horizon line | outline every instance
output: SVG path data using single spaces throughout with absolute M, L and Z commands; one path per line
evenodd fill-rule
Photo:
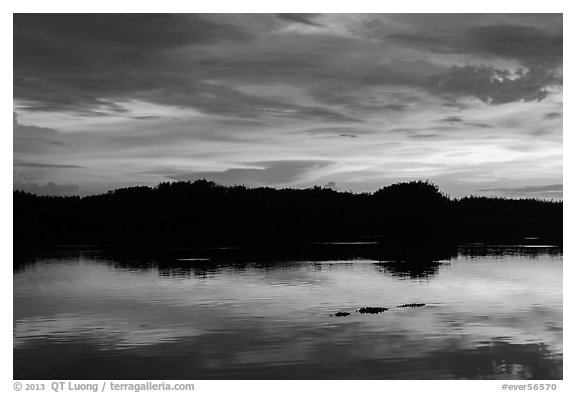
M 295 191 L 326 190 L 341 194 L 366 195 L 373 195 L 382 190 L 395 185 L 420 183 L 434 186 L 441 195 L 452 201 L 456 201 L 468 198 L 480 198 L 506 200 L 525 200 L 558 203 L 563 203 L 563 197 L 551 197 L 547 198 L 543 197 L 527 196 L 518 197 L 498 195 L 484 195 L 470 194 L 459 197 L 455 197 L 448 193 L 442 191 L 440 187 L 435 183 L 427 179 L 423 180 L 422 179 L 396 182 L 384 185 L 374 191 L 363 191 L 359 192 L 350 190 L 343 190 L 336 187 L 329 187 L 330 182 L 325 185 L 293 186 L 252 185 L 240 184 L 227 185 L 219 183 L 213 180 L 202 178 L 194 180 L 183 180 L 165 181 L 159 182 L 155 185 L 131 185 L 115 188 L 102 192 L 84 195 L 77 194 L 61 195 L 57 195 L 41 194 L 17 188 L 13 189 L 13 193 L 18 192 L 38 197 L 49 198 L 78 198 L 82 199 L 90 197 L 97 197 L 112 194 L 118 191 L 140 188 L 146 188 L 150 190 L 157 190 L 162 185 L 185 184 L 192 185 L 196 183 L 212 183 L 214 187 L 223 188 L 243 188 L 247 190 L 270 189 L 278 191 L 286 191 L 290 190 Z M 493 191 L 491 190 L 478 190 L 481 191 Z

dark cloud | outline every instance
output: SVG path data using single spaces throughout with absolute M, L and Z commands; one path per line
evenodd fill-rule
M 449 96 L 453 95 L 475 97 L 487 103 L 498 104 L 521 101 L 540 101 L 548 95 L 547 87 L 561 82 L 557 77 L 547 72 L 541 72 L 537 70 L 524 72 L 520 71 L 513 73 L 507 70 L 502 70 L 489 66 L 471 66 L 454 67 L 446 73 L 429 78 L 426 84 L 428 89 L 438 94 Z
M 320 127 L 304 130 L 309 135 L 316 135 L 339 136 L 347 136 L 356 137 L 361 135 L 370 134 L 374 132 L 374 131 L 365 128 L 345 127 Z
M 358 136 L 359 135 L 351 134 L 338 134 L 334 135 L 330 134 L 324 134 L 326 138 L 357 138 Z M 318 135 L 322 135 L 323 134 L 319 134 L 309 133 L 308 135 L 314 136 Z
M 559 199 L 563 199 L 563 192 L 559 191 L 558 192 L 554 192 L 550 191 L 551 192 L 548 192 L 537 194 L 534 196 L 541 198 L 548 198 Z
M 207 114 L 245 118 L 323 119 L 328 121 L 359 122 L 358 117 L 322 106 L 309 106 L 266 97 L 254 96 L 240 92 L 229 83 L 214 83 L 213 79 L 244 83 L 257 83 L 313 77 L 322 73 L 322 65 L 315 64 L 313 59 L 297 57 L 291 52 L 273 51 L 257 56 L 232 52 L 219 55 L 211 54 L 205 45 L 211 44 L 218 39 L 227 41 L 226 28 L 197 16 L 176 18 L 176 26 L 171 26 L 171 19 L 160 19 L 152 24 L 158 31 L 150 30 L 141 34 L 142 42 L 135 43 L 146 17 L 127 24 L 124 29 L 135 29 L 128 38 L 115 38 L 107 32 L 100 35 L 99 31 L 115 20 L 121 26 L 123 22 L 123 16 L 113 15 L 99 22 L 89 23 L 76 35 L 67 35 L 50 20 L 41 25 L 48 31 L 42 36 L 37 28 L 31 32 L 25 31 L 27 24 L 15 20 L 15 31 L 23 30 L 28 40 L 22 40 L 15 36 L 15 58 L 14 97 L 24 102 L 27 111 L 45 111 L 70 112 L 87 116 L 127 116 L 127 111 L 122 102 L 137 100 L 183 108 L 191 108 Z M 68 53 L 45 58 L 28 49 L 31 45 Z M 157 33 L 166 40 L 162 46 L 160 37 L 149 47 L 145 45 L 146 36 Z M 188 32 L 180 23 L 182 18 L 195 28 Z M 246 37 L 230 25 L 230 36 Z M 170 40 L 173 34 L 181 34 L 178 39 Z M 124 48 L 133 55 L 125 58 Z M 141 115 L 138 119 L 152 119 Z M 45 36 L 54 38 L 49 43 Z
M 372 24 L 368 32 L 384 42 L 389 41 L 407 46 L 434 53 L 449 54 L 472 54 L 483 57 L 513 59 L 530 68 L 553 67 L 561 66 L 563 53 L 562 14 L 551 14 L 553 29 L 524 25 L 523 23 L 534 23 L 534 20 L 526 21 L 519 15 L 509 15 L 510 23 L 489 22 L 489 18 L 476 17 L 471 20 L 469 15 L 438 15 L 443 20 L 442 24 L 430 25 L 421 21 L 414 24 L 414 31 L 401 33 L 381 33 L 382 26 Z M 427 15 L 428 22 L 432 22 L 436 16 Z M 546 16 L 542 16 L 540 21 L 541 25 Z
M 213 180 L 219 183 L 226 184 L 259 184 L 270 185 L 291 183 L 302 180 L 305 176 L 312 173 L 317 170 L 335 164 L 331 161 L 309 160 L 284 160 L 280 161 L 268 161 L 248 163 L 244 164 L 249 168 L 231 168 L 221 172 L 200 172 L 180 174 L 170 174 L 168 177 L 174 180 L 191 181 L 199 179 L 204 179 Z
M 14 156 L 28 162 L 17 168 L 31 181 L 79 182 L 86 191 L 97 180 L 100 188 L 134 181 L 133 174 L 152 173 L 137 179 L 152 182 L 167 174 L 176 178 L 212 177 L 226 181 L 265 184 L 324 181 L 352 182 L 351 177 L 378 179 L 400 176 L 412 167 L 429 168 L 429 162 L 439 163 L 438 173 L 452 171 L 464 161 L 433 152 L 470 151 L 470 135 L 484 145 L 476 157 L 487 178 L 493 170 L 487 152 L 505 139 L 510 145 L 530 147 L 525 151 L 539 151 L 550 160 L 536 169 L 530 162 L 520 163 L 536 184 L 562 165 L 556 155 L 560 141 L 559 123 L 562 85 L 562 15 L 474 14 L 367 14 L 363 15 L 251 14 L 132 15 L 124 14 L 18 14 L 14 16 L 14 103 L 21 120 L 14 122 Z M 320 157 L 365 168 L 355 175 L 313 160 L 297 160 L 302 157 Z M 100 171 L 96 177 L 57 166 L 69 163 L 85 163 L 76 159 L 83 156 Z M 284 161 L 268 161 L 277 145 Z M 381 148 L 393 142 L 400 144 L 384 155 Z M 206 167 L 231 168 L 223 172 L 203 171 Z M 516 103 L 496 111 L 487 106 Z M 537 135 L 547 135 L 547 143 L 538 144 Z M 516 155 L 502 158 L 517 162 Z M 113 162 L 127 163 L 115 169 Z M 191 168 L 185 173 L 172 168 Z
M 72 169 L 85 168 L 77 165 L 55 164 L 42 163 L 34 162 L 24 161 L 17 159 L 13 159 L 13 167 L 40 168 L 55 168 L 68 169 Z
M 556 199 L 563 199 L 563 184 L 550 184 L 552 185 L 536 186 L 513 187 L 507 188 L 507 187 L 476 190 L 482 192 L 498 193 L 510 197 L 529 197 L 533 198 Z
M 395 43 L 432 52 L 441 53 L 448 53 L 450 54 L 456 52 L 454 45 L 455 41 L 453 37 L 449 35 L 431 34 L 425 34 L 421 32 L 416 33 L 397 33 L 387 34 L 379 38 L 385 41 L 391 41 Z
M 174 87 L 180 87 L 185 79 L 181 67 L 191 62 L 181 60 L 197 56 L 206 45 L 222 42 L 237 42 L 249 39 L 249 34 L 238 27 L 213 21 L 206 16 L 195 14 L 28 14 L 14 14 L 14 97 L 29 103 L 27 110 L 90 112 L 103 109 L 114 112 L 124 112 L 113 100 L 132 98 L 155 89 L 169 91 Z
M 483 26 L 475 27 L 469 30 L 463 40 L 459 41 L 461 50 L 475 53 L 483 53 L 498 57 L 515 59 L 530 67 L 555 67 L 562 64 L 563 50 L 563 38 L 561 33 L 562 23 L 561 15 L 558 17 L 558 32 L 550 32 L 535 27 L 509 24 Z
M 406 110 L 409 106 L 408 104 L 386 104 L 379 107 L 384 110 L 402 111 Z
M 244 37 L 238 44 L 247 43 L 247 35 L 237 31 L 239 27 L 215 23 L 204 16 L 187 16 L 153 19 L 146 31 L 147 18 L 135 16 L 93 16 L 83 16 L 76 22 L 74 14 L 55 17 L 22 16 L 15 19 L 15 52 L 14 97 L 24 102 L 28 111 L 64 111 L 96 116 L 125 114 L 125 110 L 119 102 L 136 99 L 161 104 L 195 109 L 205 113 L 228 116 L 247 117 L 275 117 L 311 119 L 316 118 L 337 121 L 359 121 L 356 116 L 325 107 L 306 106 L 243 94 L 233 88 L 233 84 L 278 82 L 305 86 L 313 90 L 315 86 L 350 80 L 355 89 L 368 84 L 397 83 L 399 79 L 409 80 L 411 76 L 389 71 L 384 73 L 371 63 L 342 61 L 355 51 L 354 40 L 320 35 L 308 38 L 295 46 L 293 38 L 256 53 L 257 46 L 244 45 L 242 52 L 231 45 L 229 51 L 212 53 L 209 49 L 215 40 L 225 46 L 229 37 Z M 377 105 L 350 105 L 351 110 L 401 110 L 406 106 L 398 103 Z M 234 83 L 212 83 L 213 79 L 230 81 Z M 150 34 L 154 34 L 151 45 L 145 45 Z M 270 41 L 288 39 L 281 36 Z M 76 29 L 78 34 L 67 34 Z M 121 35 L 126 29 L 127 37 Z M 324 96 L 323 103 L 329 103 Z
M 464 121 L 461 117 L 457 116 L 449 116 L 439 120 L 441 122 L 443 122 L 451 124 L 459 124 L 464 122 Z
M 108 55 L 112 51 L 116 56 L 133 64 L 145 57 L 148 61 L 159 51 L 168 53 L 171 49 L 193 45 L 202 45 L 224 41 L 238 42 L 249 39 L 250 35 L 248 31 L 232 25 L 215 21 L 209 15 L 197 14 L 14 14 L 15 38 L 14 47 L 15 61 L 23 60 L 34 51 L 34 55 L 45 64 L 51 65 L 53 61 L 59 61 L 58 56 L 69 55 L 68 62 L 69 68 L 87 64 L 89 60 L 96 60 L 98 54 Z M 107 57 L 102 61 L 106 62 L 111 60 Z
M 54 149 L 61 149 L 69 145 L 63 139 L 55 129 L 44 127 L 40 127 L 20 124 L 16 113 L 13 113 L 13 149 L 14 153 L 24 153 L 34 151 L 45 152 L 51 148 Z
M 481 191 L 490 191 L 509 192 L 530 193 L 553 192 L 563 192 L 563 184 L 551 184 L 553 185 L 535 186 L 529 186 L 513 188 L 497 188 L 478 190 Z
M 545 119 L 550 120 L 558 119 L 563 117 L 561 112 L 548 112 L 544 117 Z
M 25 137 L 28 138 L 39 138 L 39 139 L 55 137 L 58 135 L 57 131 L 53 129 L 44 127 L 30 126 L 20 124 L 18 120 L 18 115 L 13 111 L 13 127 L 14 137 L 17 138 Z
M 469 124 L 476 127 L 483 128 L 494 128 L 494 126 L 486 123 L 472 122 L 471 123 L 467 123 Z
M 13 184 L 13 189 L 27 192 L 38 195 L 61 196 L 65 195 L 78 194 L 79 186 L 74 184 L 70 184 L 64 185 L 51 182 L 44 184 L 40 184 L 32 182 L 17 182 Z
M 315 14 L 293 13 L 282 13 L 277 15 L 280 19 L 295 23 L 300 23 L 306 25 L 320 27 L 322 25 L 312 20 L 321 14 Z
M 519 76 L 488 66 L 456 67 L 446 72 L 437 66 L 430 74 L 431 65 L 425 61 L 410 63 L 416 70 L 379 61 L 372 44 L 356 38 L 321 34 L 303 36 L 269 35 L 268 30 L 254 31 L 255 18 L 266 19 L 270 15 L 151 14 L 14 14 L 14 97 L 25 103 L 27 111 L 60 111 L 96 116 L 125 114 L 126 110 L 120 103 L 127 100 L 139 100 L 194 109 L 210 114 L 246 118 L 273 117 L 338 121 L 358 121 L 357 113 L 408 110 L 406 102 L 382 102 L 380 97 L 363 95 L 365 88 L 373 86 L 396 86 L 423 87 L 448 99 L 454 96 L 473 96 L 494 104 L 523 100 L 536 100 L 545 97 L 547 85 L 562 83 L 552 69 L 562 64 L 562 36 L 558 32 L 510 23 L 474 25 L 473 18 L 463 15 L 432 17 L 444 21 L 438 26 L 430 26 L 424 17 L 397 17 L 408 22 L 412 32 L 383 34 L 374 29 L 369 33 L 381 40 L 435 53 L 461 53 L 518 60 L 529 69 Z M 235 83 L 275 83 L 302 85 L 325 104 L 342 106 L 351 112 L 342 114 L 334 108 L 293 104 L 241 93 L 234 88 Z M 279 14 L 278 18 L 290 22 L 316 26 L 314 14 Z M 508 19 L 534 23 L 533 19 L 512 16 Z M 214 84 L 214 80 L 233 82 Z M 233 17 L 242 22 L 231 23 Z
M 337 182 L 331 181 L 330 181 L 322 187 L 327 188 L 334 190 L 339 190 L 339 188 L 336 183 Z
M 159 120 L 166 119 L 168 118 L 164 116 L 146 115 L 144 116 L 136 116 L 130 117 L 137 120 Z
M 484 123 L 474 122 L 468 121 L 463 118 L 459 116 L 448 116 L 446 117 L 438 120 L 438 122 L 443 123 L 445 123 L 453 125 L 465 125 L 474 127 L 485 128 L 492 128 L 492 126 L 488 124 Z
M 466 103 L 451 101 L 450 101 L 443 104 L 442 105 L 442 106 L 450 108 L 456 108 L 460 110 L 464 110 L 470 108 L 471 105 Z
M 388 26 L 384 23 L 369 22 L 364 32 L 384 43 L 391 43 L 431 53 L 446 55 L 473 55 L 488 62 L 495 59 L 506 59 L 516 61 L 526 70 L 518 69 L 518 76 L 506 70 L 484 65 L 480 62 L 474 65 L 455 67 L 450 71 L 439 76 L 433 75 L 429 78 L 431 92 L 479 97 L 482 101 L 498 104 L 523 100 L 528 101 L 541 99 L 546 96 L 548 86 L 553 85 L 561 85 L 562 81 L 558 75 L 558 67 L 562 66 L 563 51 L 562 14 L 535 15 L 533 20 L 522 15 L 508 15 L 509 23 L 501 23 L 501 17 L 496 15 L 479 14 L 471 18 L 467 15 L 453 14 L 455 15 L 428 15 L 424 16 L 408 15 L 403 18 L 413 23 L 413 31 L 398 33 L 388 31 Z M 523 23 L 534 23 L 536 19 L 547 29 L 537 26 L 523 25 Z
M 427 139 L 438 138 L 439 136 L 438 134 L 426 133 L 416 133 L 408 135 L 409 138 L 416 139 Z

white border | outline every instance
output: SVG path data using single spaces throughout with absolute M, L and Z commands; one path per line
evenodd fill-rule
M 548 0 L 544 2 L 485 0 L 474 4 L 454 0 L 404 1 L 400 2 L 356 0 L 352 2 L 293 0 L 282 4 L 268 1 L 232 1 L 212 0 L 208 2 L 173 0 L 144 3 L 140 0 L 100 0 L 88 3 L 76 0 L 41 1 L 37 0 L 3 1 L 0 24 L 2 31 L 3 51 L 11 53 L 2 60 L 2 119 L 3 129 L 0 146 L 2 161 L 1 173 L 3 190 L 0 194 L 3 219 L 1 229 L 3 270 L 0 276 L 1 286 L 2 311 L 5 317 L 1 329 L 2 334 L 0 342 L 2 366 L 0 370 L 0 391 L 13 392 L 12 367 L 13 339 L 12 312 L 12 196 L 10 183 L 13 153 L 11 136 L 8 130 L 12 129 L 12 69 L 12 12 L 200 12 L 246 13 L 281 12 L 376 12 L 391 13 L 395 12 L 444 13 L 463 12 L 474 13 L 479 12 L 502 13 L 512 12 L 531 13 L 564 13 L 564 69 L 569 70 L 564 77 L 564 101 L 569 110 L 564 111 L 564 165 L 565 170 L 564 191 L 565 211 L 564 215 L 565 239 L 574 239 L 573 221 L 574 209 L 571 201 L 574 191 L 573 173 L 574 163 L 574 121 L 571 109 L 574 87 L 572 74 L 576 69 L 573 52 L 575 17 L 569 0 Z M 376 391 L 388 391 L 395 392 L 405 390 L 443 392 L 492 392 L 501 391 L 501 385 L 507 381 L 195 381 L 196 391 L 235 391 L 268 392 L 273 389 L 277 392 L 292 392 L 296 390 L 313 391 L 348 392 L 358 390 L 363 392 Z M 574 251 L 571 242 L 565 241 L 564 257 L 564 381 L 549 381 L 558 385 L 558 392 L 575 391 L 576 385 L 570 370 L 574 370 L 573 354 L 574 342 L 570 332 L 574 329 L 574 314 L 570 302 L 574 291 L 569 278 L 575 277 L 573 262 Z M 508 381 L 508 383 L 527 383 L 536 381 Z

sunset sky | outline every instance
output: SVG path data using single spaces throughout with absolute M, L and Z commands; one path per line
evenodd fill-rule
M 13 144 L 14 188 L 42 194 L 90 194 L 133 185 L 154 185 L 159 182 L 205 178 L 224 184 L 285 187 L 329 186 L 340 190 L 371 191 L 398 181 L 429 179 L 450 195 L 497 195 L 515 197 L 562 198 L 562 14 L 248 14 L 14 14 L 14 121 Z

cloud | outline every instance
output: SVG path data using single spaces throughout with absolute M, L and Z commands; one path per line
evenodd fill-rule
M 548 93 L 547 88 L 552 84 L 557 84 L 561 81 L 552 74 L 537 70 L 533 70 L 526 72 L 518 71 L 514 73 L 489 66 L 471 66 L 453 67 L 446 73 L 429 78 L 427 84 L 428 89 L 440 95 L 467 97 L 475 97 L 483 101 L 494 105 L 522 101 L 540 101 L 546 97 Z
M 533 14 L 529 17 L 519 14 L 402 14 L 400 15 L 372 15 L 366 18 L 361 26 L 357 30 L 361 34 L 384 44 L 389 42 L 398 45 L 432 53 L 449 54 L 471 54 L 488 59 L 497 57 L 517 60 L 527 65 L 556 65 L 561 63 L 563 38 L 562 33 L 563 23 L 562 14 Z
M 337 126 L 333 127 L 321 127 L 304 130 L 309 135 L 321 135 L 334 136 L 357 137 L 363 135 L 374 133 L 376 131 L 365 128 L 355 127 L 344 127 Z
M 16 166 L 29 182 L 80 183 L 83 192 L 135 183 L 152 184 L 170 177 L 185 179 L 213 176 L 223 181 L 259 184 L 320 184 L 334 180 L 344 187 L 351 183 L 377 185 L 392 178 L 399 181 L 424 176 L 445 176 L 447 193 L 464 177 L 468 183 L 457 191 L 489 188 L 495 173 L 534 185 L 560 178 L 562 136 L 560 119 L 562 111 L 562 15 L 476 14 L 323 14 L 319 16 L 300 14 L 211 14 L 173 15 L 23 14 L 14 16 L 14 104 L 19 116 L 14 123 L 14 156 L 26 163 Z M 59 165 L 86 164 L 86 169 L 76 171 Z M 355 170 L 342 172 L 337 162 Z M 474 173 L 462 174 L 463 166 Z
M 532 18 L 526 18 L 522 15 L 497 15 L 427 14 L 425 18 L 421 15 L 403 15 L 398 18 L 406 24 L 395 32 L 394 25 L 398 26 L 398 20 L 368 18 L 359 29 L 361 35 L 378 41 L 387 48 L 407 48 L 428 54 L 428 62 L 447 65 L 447 60 L 452 59 L 451 69 L 447 72 L 434 72 L 423 79 L 423 86 L 438 94 L 451 93 L 456 95 L 472 96 L 493 104 L 498 104 L 516 101 L 543 99 L 549 85 L 560 85 L 563 53 L 562 14 L 536 15 Z M 466 59 L 466 64 L 456 60 L 456 55 Z
M 18 159 L 14 159 L 13 162 L 13 166 L 16 167 L 39 168 L 55 168 L 68 169 L 72 169 L 85 168 L 77 165 L 55 164 L 42 163 L 23 161 Z
M 330 161 L 312 160 L 281 160 L 279 161 L 271 161 L 246 163 L 247 168 L 230 168 L 221 172 L 201 172 L 181 174 L 172 174 L 167 177 L 175 180 L 186 181 L 191 181 L 203 178 L 225 184 L 256 184 L 273 185 L 293 183 L 309 180 L 310 175 L 315 176 L 316 173 L 336 164 Z
M 460 116 L 448 116 L 438 120 L 438 122 L 443 123 L 445 123 L 456 126 L 463 126 L 463 125 L 482 128 L 492 128 L 492 126 L 488 124 L 479 122 L 470 121 L 466 120 Z
M 246 38 L 247 33 L 229 24 L 220 23 L 209 19 L 209 15 L 193 14 L 56 14 L 14 14 L 15 22 L 19 26 L 18 35 L 19 39 L 27 39 L 31 36 L 37 37 L 36 33 L 40 31 L 62 39 L 67 35 L 73 35 L 72 39 L 79 39 L 97 46 L 90 48 L 84 48 L 85 51 L 101 51 L 104 43 L 107 51 L 111 47 L 124 49 L 127 44 L 132 48 L 158 48 L 162 49 L 194 43 L 195 44 L 226 40 L 238 41 Z M 43 37 L 47 40 L 51 37 Z
M 43 140 L 54 138 L 58 136 L 57 131 L 53 129 L 44 127 L 30 126 L 23 125 L 18 122 L 18 115 L 13 111 L 13 130 L 15 138 L 23 138 Z
M 401 104 L 398 103 L 394 104 L 386 104 L 381 106 L 381 109 L 384 110 L 402 111 L 407 109 L 410 106 L 407 104 Z
M 411 134 L 408 134 L 409 138 L 418 139 L 428 139 L 437 138 L 441 135 L 430 133 L 415 133 Z
M 558 112 L 550 112 L 545 114 L 544 118 L 547 120 L 561 119 L 562 117 L 562 113 Z
M 339 190 L 339 188 L 336 183 L 337 182 L 331 181 L 330 181 L 323 186 L 325 188 L 329 188 L 333 190 Z
M 321 14 L 315 14 L 293 13 L 282 13 L 277 15 L 280 19 L 291 22 L 295 23 L 299 23 L 310 26 L 321 27 L 322 25 L 315 22 L 312 20 L 316 17 Z
M 139 120 L 159 120 L 166 119 L 166 117 L 160 116 L 150 115 L 146 115 L 144 116 L 133 116 L 132 118 Z
M 554 67 L 561 65 L 563 54 L 562 19 L 558 17 L 558 31 L 552 32 L 530 26 L 507 24 L 483 26 L 474 27 L 468 31 L 460 46 L 464 50 L 471 52 L 478 52 L 500 57 L 515 59 L 530 67 Z
M 23 191 L 34 194 L 39 195 L 58 196 L 69 195 L 77 193 L 79 189 L 79 186 L 75 184 L 58 184 L 51 182 L 44 184 L 40 184 L 32 182 L 15 182 L 13 185 L 13 189 Z
M 13 113 L 13 150 L 15 154 L 21 154 L 49 152 L 49 151 L 54 150 L 60 151 L 68 145 L 68 144 L 55 129 L 30 125 L 26 125 L 20 124 L 16 113 Z
M 443 122 L 451 124 L 459 124 L 464 122 L 464 120 L 459 116 L 449 116 L 439 120 L 441 122 Z
M 513 188 L 496 188 L 480 190 L 478 191 L 492 191 L 513 192 L 521 192 L 525 193 L 540 192 L 563 192 L 563 184 L 551 184 L 553 185 L 535 186 L 529 186 Z
M 507 24 L 498 19 L 481 17 L 483 25 L 465 24 L 463 20 L 474 21 L 465 15 L 431 17 L 442 21 L 440 27 L 431 25 L 419 16 L 399 16 L 395 23 L 374 24 L 374 17 L 365 17 L 364 28 L 368 35 L 332 35 L 320 32 L 308 35 L 306 41 L 292 33 L 272 34 L 274 15 L 212 15 L 208 14 L 146 15 L 109 14 L 101 15 L 33 14 L 16 14 L 14 22 L 14 96 L 29 111 L 65 111 L 94 116 L 127 114 L 122 102 L 129 99 L 138 99 L 164 105 L 192 108 L 208 114 L 257 118 L 324 119 L 331 121 L 358 121 L 360 114 L 387 111 L 404 111 L 409 107 L 407 102 L 383 102 L 381 94 L 369 94 L 373 86 L 422 88 L 446 98 L 450 96 L 473 96 L 491 104 L 540 99 L 545 96 L 547 85 L 562 83 L 556 73 L 562 58 L 562 36 L 558 32 L 516 24 L 536 21 L 511 14 Z M 238 87 L 253 83 L 279 83 L 302 86 L 323 103 L 314 105 L 283 101 L 241 93 Z M 470 54 L 489 58 L 484 62 L 464 66 L 450 58 L 435 63 L 425 58 L 432 55 Z M 526 68 L 522 75 L 485 63 L 503 57 L 518 61 Z M 352 16 L 326 15 L 322 20 L 327 24 L 343 24 L 353 32 L 358 19 Z M 281 14 L 276 18 L 315 27 L 314 14 Z M 373 41 L 375 36 L 385 48 L 379 48 Z
M 503 194 L 507 196 L 515 196 L 543 198 L 562 199 L 563 197 L 563 184 L 549 184 L 551 185 L 535 186 L 512 187 L 508 188 L 504 187 L 500 188 L 494 188 L 478 190 L 478 191 L 483 192 L 494 192 Z
M 14 96 L 27 104 L 26 110 L 49 111 L 70 111 L 91 113 L 101 109 L 111 112 L 123 112 L 114 100 L 126 98 L 126 95 L 145 92 L 160 88 L 164 91 L 180 86 L 185 79 L 179 66 L 190 65 L 190 61 L 182 61 L 182 53 L 201 53 L 204 46 L 221 42 L 239 42 L 250 39 L 250 34 L 247 30 L 228 24 L 218 22 L 197 14 L 14 14 Z
M 306 131 L 307 135 L 314 137 L 335 138 L 357 138 L 363 134 L 369 134 L 371 131 L 362 130 L 358 130 L 353 128 L 341 127 L 335 127 L 333 128 L 324 128 L 308 130 Z

